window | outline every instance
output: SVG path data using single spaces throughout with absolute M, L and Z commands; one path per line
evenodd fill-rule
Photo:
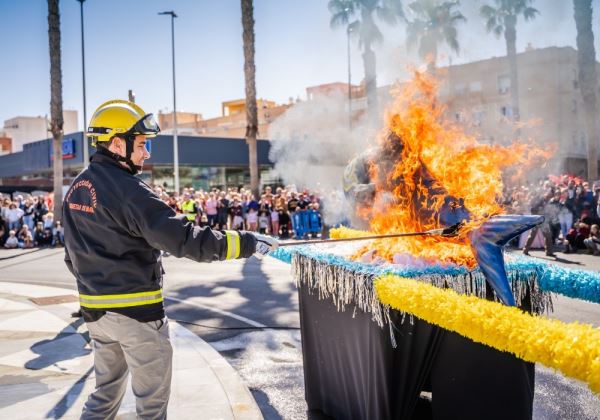
M 501 109 L 501 113 L 504 117 L 508 117 L 509 118 L 513 116 L 513 112 L 511 107 L 509 106 L 502 106 Z
M 464 94 L 466 91 L 466 85 L 463 83 L 457 83 L 454 88 L 455 93 L 458 94 Z
M 580 153 L 586 154 L 587 144 L 586 137 L 584 132 L 580 132 L 578 148 Z
M 498 76 L 498 92 L 501 94 L 505 94 L 509 92 L 511 85 L 510 77 L 507 75 L 500 75 L 502 76 Z
M 473 124 L 476 126 L 481 126 L 483 120 L 484 114 L 484 112 L 480 110 L 477 110 L 473 112 Z
M 482 90 L 482 83 L 479 81 L 474 81 L 469 84 L 469 91 L 472 92 L 481 92 Z

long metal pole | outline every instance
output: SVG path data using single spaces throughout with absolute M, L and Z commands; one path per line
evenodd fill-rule
M 175 59 L 174 24 L 174 19 L 177 15 L 173 12 L 171 12 L 172 40 L 172 60 L 173 94 L 173 136 L 174 158 L 174 172 L 175 190 L 178 194 L 180 190 L 179 169 L 179 163 L 177 123 L 176 93 Z
M 348 75 L 348 102 L 349 124 L 349 129 L 352 130 L 352 117 L 351 94 L 351 61 L 350 34 L 351 30 L 349 26 L 347 29 L 347 41 Z
M 420 236 L 455 236 L 456 232 L 450 232 L 446 229 L 436 229 L 428 231 L 392 234 L 375 235 L 362 237 L 345 238 L 335 239 L 314 240 L 298 241 L 282 243 L 278 244 L 281 247 L 303 245 L 312 244 L 331 243 L 355 241 L 392 238 Z
M 83 167 L 87 168 L 89 164 L 89 151 L 88 140 L 86 134 L 87 117 L 86 106 L 86 87 L 85 64 L 85 58 L 84 35 L 84 25 L 83 4 L 85 0 L 78 0 L 80 3 L 81 31 L 82 64 L 82 74 L 83 96 L 83 137 L 82 141 L 83 151 Z

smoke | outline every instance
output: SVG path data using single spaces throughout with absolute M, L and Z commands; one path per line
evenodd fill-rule
M 312 191 L 319 191 L 323 199 L 325 223 L 334 225 L 346 219 L 349 213 L 348 205 L 342 192 L 343 173 L 346 166 L 351 160 L 375 143 L 377 129 L 368 128 L 366 113 L 354 111 L 354 117 L 350 128 L 347 96 L 341 93 L 334 93 L 327 95 L 318 95 L 313 99 L 297 103 L 288 109 L 286 113 L 271 124 L 268 135 L 271 140 L 270 159 L 275 163 L 274 172 L 288 185 L 293 184 L 299 189 L 306 188 Z M 352 107 L 361 106 L 354 101 Z

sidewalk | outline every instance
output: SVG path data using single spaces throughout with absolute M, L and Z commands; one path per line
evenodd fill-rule
M 7 419 L 53 418 L 78 419 L 83 405 L 94 386 L 93 358 L 87 330 L 82 319 L 70 318 L 70 313 L 78 309 L 77 295 L 73 290 L 0 281 L 0 418 Z M 172 321 L 170 327 L 174 355 L 172 389 L 168 415 L 169 419 L 261 419 L 262 415 L 250 392 L 235 371 L 212 347 L 188 330 Z M 135 419 L 135 399 L 129 386 L 117 419 Z

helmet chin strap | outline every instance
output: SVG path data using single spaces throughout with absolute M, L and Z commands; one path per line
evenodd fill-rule
M 110 157 L 119 162 L 125 163 L 127 168 L 132 175 L 136 175 L 142 172 L 142 166 L 136 165 L 134 163 L 131 159 L 134 147 L 134 137 L 129 136 L 125 136 L 124 140 L 126 145 L 126 156 L 124 157 L 118 154 L 111 151 L 107 148 L 103 146 L 97 147 L 97 152 Z

